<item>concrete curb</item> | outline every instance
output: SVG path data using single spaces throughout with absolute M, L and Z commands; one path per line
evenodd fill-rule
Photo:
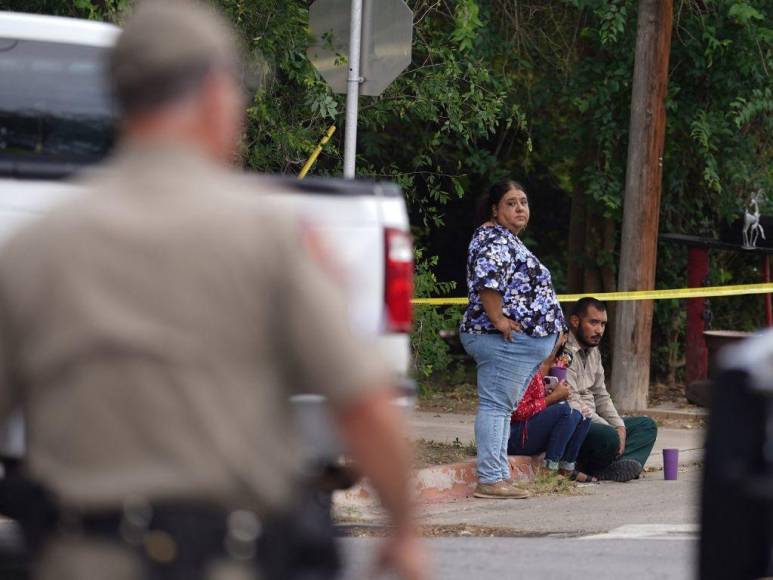
M 471 497 L 477 483 L 475 459 L 464 462 L 434 466 L 417 470 L 414 474 L 412 484 L 416 501 L 421 505 L 440 503 Z M 365 481 L 354 486 L 348 490 L 336 492 L 332 498 L 336 508 L 359 508 L 379 505 L 376 491 Z M 509 460 L 512 478 L 517 481 L 532 481 L 538 468 L 543 464 L 544 454 L 534 456 L 509 456 Z M 681 450 L 679 457 L 679 467 L 685 467 L 695 465 L 703 460 L 704 449 Z M 656 449 L 646 463 L 646 472 L 650 473 L 663 470 L 662 453 Z
M 417 502 L 423 505 L 471 497 L 477 484 L 475 459 L 464 462 L 434 466 L 417 470 L 414 474 L 412 484 Z M 378 501 L 376 493 L 367 482 L 361 482 L 348 490 L 336 492 L 332 498 L 337 507 L 360 507 L 376 505 Z M 512 479 L 518 481 L 530 481 L 534 479 L 536 469 L 543 463 L 544 453 L 536 456 L 509 456 L 509 460 Z
M 708 410 L 700 408 L 696 409 L 680 409 L 658 408 L 647 408 L 630 414 L 649 417 L 654 420 L 704 420 L 708 418 L 709 414 Z

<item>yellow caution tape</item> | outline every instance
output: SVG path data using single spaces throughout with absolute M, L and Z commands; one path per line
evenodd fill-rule
M 328 129 L 319 142 L 302 168 L 297 179 L 303 180 L 316 161 L 323 148 L 332 137 L 336 130 L 336 126 L 332 125 Z
M 584 297 L 591 296 L 603 301 L 622 301 L 678 299 L 724 297 L 731 296 L 761 294 L 773 293 L 773 283 L 750 284 L 691 288 L 618 292 L 603 293 L 563 294 L 557 296 L 560 302 L 574 302 Z M 417 298 L 412 300 L 413 304 L 438 306 L 451 305 L 466 305 L 469 299 L 462 297 L 456 298 Z

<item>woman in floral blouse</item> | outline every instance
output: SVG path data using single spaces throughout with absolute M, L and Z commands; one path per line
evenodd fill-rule
M 469 246 L 467 264 L 468 304 L 460 326 L 460 336 L 464 349 L 476 360 L 479 404 L 475 427 L 478 452 L 477 471 L 479 481 L 474 496 L 486 498 L 525 498 L 530 493 L 512 484 L 507 454 L 507 445 L 510 432 L 510 416 L 520 400 L 531 378 L 553 349 L 566 324 L 553 288 L 550 272 L 519 239 L 518 235 L 527 225 L 530 215 L 527 195 L 523 187 L 516 182 L 508 181 L 493 185 L 484 200 L 483 224 L 475 230 Z

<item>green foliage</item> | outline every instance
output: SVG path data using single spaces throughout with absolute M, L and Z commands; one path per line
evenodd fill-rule
M 426 388 L 427 381 L 432 375 L 450 370 L 453 362 L 447 342 L 441 337 L 444 331 L 454 331 L 458 328 L 462 310 L 454 307 L 442 308 L 420 305 L 415 307 L 415 327 L 411 337 L 411 343 L 416 374 L 420 384 L 420 389 Z M 437 256 L 425 259 L 422 250 L 417 248 L 416 264 L 415 293 L 417 297 L 447 296 L 453 292 L 455 284 L 448 282 L 438 282 L 432 269 L 437 265 Z
M 626 27 L 628 7 L 626 2 L 618 0 L 612 1 L 604 2 L 594 9 L 594 13 L 599 20 L 598 33 L 599 40 L 603 46 L 616 43 L 623 34 Z
M 740 24 L 745 25 L 753 21 L 764 21 L 765 18 L 763 14 L 752 6 L 745 2 L 733 3 L 728 12 L 728 16 Z
M 603 221 L 619 224 L 622 214 L 637 16 L 636 3 L 625 0 L 447 0 L 408 0 L 415 22 L 412 65 L 379 97 L 362 97 L 357 161 L 359 175 L 398 182 L 404 189 L 420 254 L 417 263 L 417 294 L 424 297 L 460 291 L 439 282 L 436 274 L 452 237 L 471 233 L 447 227 L 449 216 L 469 211 L 472 197 L 487 184 L 504 177 L 528 178 L 539 174 L 556 189 L 563 205 L 569 205 L 572 194 L 584 202 L 591 229 Z M 660 231 L 717 237 L 721 227 L 738 216 L 753 190 L 773 191 L 773 82 L 773 32 L 770 0 L 675 0 L 669 78 Z M 244 160 L 251 169 L 296 174 L 323 133 L 333 122 L 343 127 L 344 95 L 333 94 L 307 60 L 309 0 L 218 0 L 243 34 L 246 52 L 263 65 L 265 83 L 249 104 Z M 438 331 L 456 327 L 460 310 L 419 307 L 413 343 L 420 378 L 449 368 L 451 359 Z M 562 289 L 566 260 L 584 260 L 614 273 L 618 244 L 589 255 L 571 255 L 552 229 L 567 232 L 568 223 L 545 221 L 542 229 L 531 229 L 529 242 L 552 269 L 558 288 Z M 657 302 L 654 329 L 655 371 L 673 376 L 682 354 L 684 303 Z M 119 21 L 128 0 L 0 0 L 0 8 Z M 661 245 L 657 276 L 659 288 L 685 285 L 686 253 Z M 741 309 L 732 300 L 714 300 L 715 325 L 760 326 L 761 314 L 758 307 Z M 713 259 L 714 277 L 723 281 L 746 282 L 757 280 L 756 266 L 720 253 Z M 324 176 L 341 174 L 344 131 L 339 130 L 325 149 L 313 171 Z M 459 258 L 453 279 L 463 280 L 463 260 Z M 431 245 L 438 257 L 426 258 L 422 249 Z
M 405 189 L 413 221 L 424 235 L 443 225 L 443 205 L 464 197 L 473 182 L 471 175 L 491 175 L 501 171 L 496 154 L 480 146 L 501 134 L 515 141 L 510 150 L 528 152 L 527 122 L 511 76 L 496 74 L 487 63 L 504 56 L 506 48 L 482 41 L 485 16 L 474 0 L 464 0 L 450 10 L 436 3 L 414 2 L 417 23 L 412 66 L 379 98 L 361 98 L 357 170 L 361 175 L 396 181 Z M 344 96 L 332 94 L 305 57 L 309 43 L 307 3 L 257 0 L 248 5 L 230 0 L 223 3 L 250 42 L 248 50 L 259 51 L 271 70 L 265 90 L 258 94 L 249 107 L 248 166 L 261 171 L 296 173 L 331 120 L 343 125 Z M 313 171 L 319 174 L 340 174 L 343 131 L 337 133 Z
M 472 49 L 479 34 L 479 30 L 483 25 L 479 17 L 479 8 L 476 0 L 460 0 L 457 4 L 454 15 L 455 24 L 455 28 L 451 36 L 451 40 L 458 44 L 459 50 L 466 51 Z
M 739 95 L 731 104 L 733 112 L 733 120 L 737 129 L 742 129 L 750 124 L 755 119 L 765 114 L 773 113 L 773 89 L 766 87 L 763 89 L 757 88 L 752 91 L 750 99 Z
M 131 0 L 72 0 L 68 1 L 62 0 L 0 0 L 0 10 L 4 10 L 55 15 L 118 23 L 130 5 Z

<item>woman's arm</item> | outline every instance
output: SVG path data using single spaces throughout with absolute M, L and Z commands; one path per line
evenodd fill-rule
M 480 288 L 479 293 L 483 306 L 487 316 L 498 331 L 502 333 L 505 340 L 511 340 L 511 332 L 520 332 L 521 328 L 520 324 L 506 317 L 502 310 L 502 306 L 503 296 L 499 292 L 485 288 Z

